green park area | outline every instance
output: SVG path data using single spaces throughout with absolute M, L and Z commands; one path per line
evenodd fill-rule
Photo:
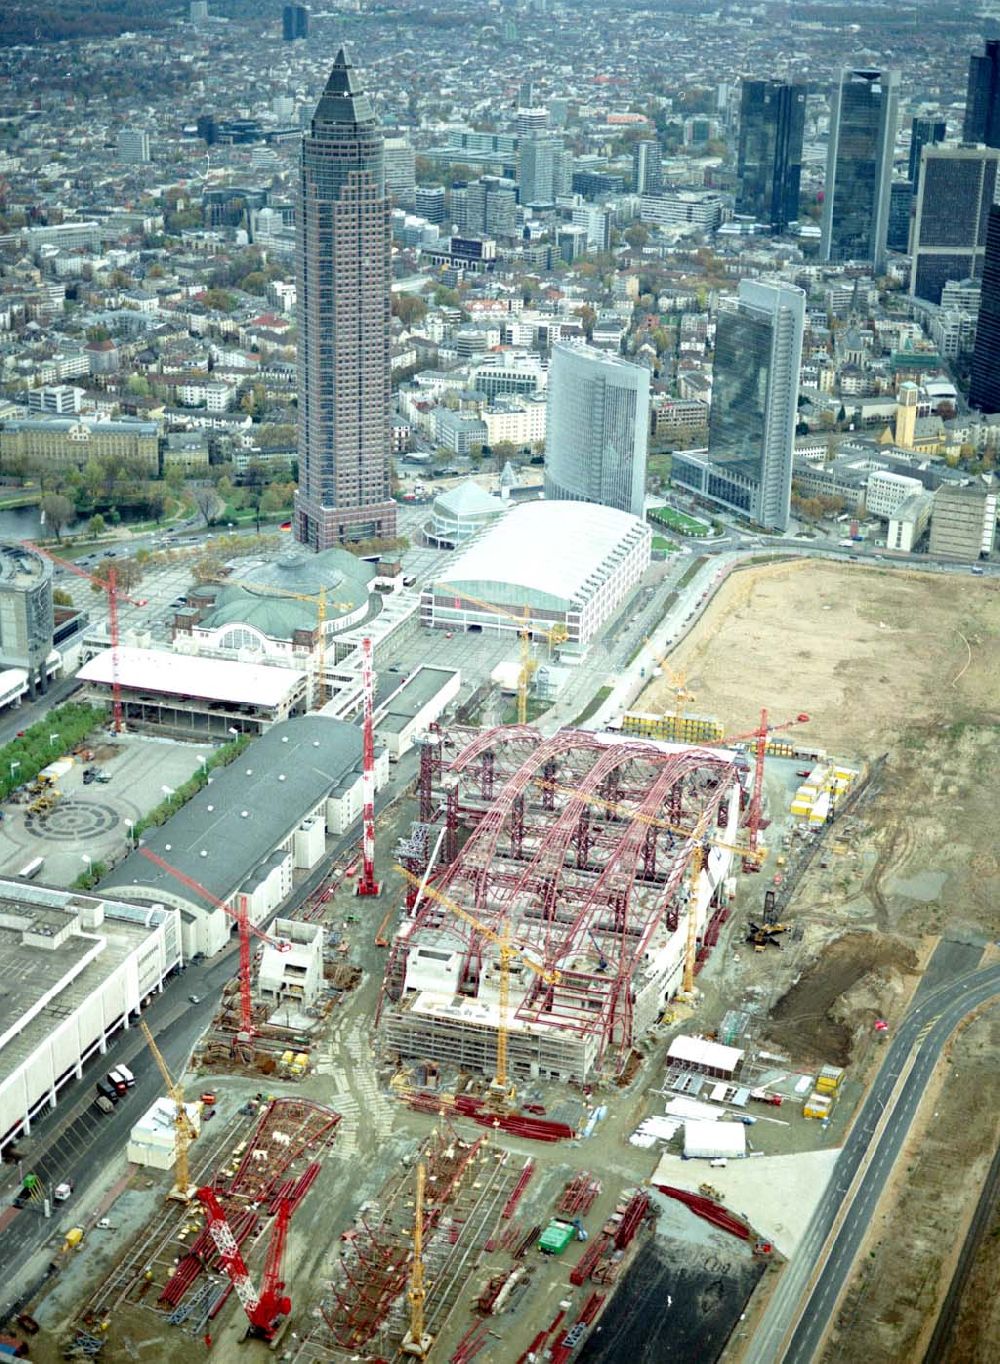
M 698 538 L 705 537 L 711 534 L 711 528 L 708 524 L 666 505 L 662 505 L 649 510 L 647 517 L 655 523 L 684 536 Z

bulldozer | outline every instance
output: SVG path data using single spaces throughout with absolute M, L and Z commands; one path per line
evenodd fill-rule
M 755 952 L 763 952 L 769 945 L 781 949 L 779 936 L 787 931 L 787 926 L 781 923 L 769 923 L 759 924 L 750 919 L 747 924 L 745 941 L 753 946 Z

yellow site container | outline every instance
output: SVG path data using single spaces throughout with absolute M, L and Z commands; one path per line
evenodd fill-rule
M 832 1107 L 832 1101 L 830 1097 L 814 1091 L 810 1096 L 803 1108 L 803 1116 L 807 1118 L 822 1119 L 828 1117 Z
M 309 1061 L 309 1055 L 305 1053 L 299 1053 L 295 1055 L 294 1062 L 295 1066 L 304 1069 L 308 1067 Z
M 294 1059 L 294 1054 L 290 1049 L 283 1052 L 281 1059 L 281 1064 L 288 1066 L 292 1066 Z
M 830 1065 L 824 1065 L 819 1072 L 816 1083 L 816 1088 L 820 1093 L 834 1094 L 838 1091 L 843 1078 L 844 1072 L 842 1068 Z

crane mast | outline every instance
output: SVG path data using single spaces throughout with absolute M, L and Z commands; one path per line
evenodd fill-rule
M 146 1022 L 141 1019 L 140 1028 L 164 1080 L 168 1096 L 175 1106 L 175 1185 L 169 1196 L 187 1202 L 192 1194 L 189 1171 L 188 1148 L 194 1133 L 186 1111 L 183 1086 L 173 1078 Z
M 363 721 L 363 848 L 362 871 L 356 887 L 357 896 L 378 896 L 381 888 L 375 878 L 375 782 L 373 721 L 374 699 L 374 676 L 372 660 L 372 643 L 370 638 L 365 638 L 362 643 Z
M 408 1294 L 410 1306 L 410 1328 L 402 1343 L 403 1354 L 422 1359 L 428 1355 L 433 1339 L 425 1330 L 425 1306 L 426 1294 L 423 1259 L 423 1236 L 426 1165 L 422 1160 L 417 1163 L 413 1237 L 413 1256 Z

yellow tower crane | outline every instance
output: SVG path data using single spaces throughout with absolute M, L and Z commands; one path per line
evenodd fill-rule
M 421 1159 L 416 1167 L 416 1192 L 413 1234 L 413 1253 L 408 1294 L 410 1306 L 410 1328 L 402 1343 L 402 1353 L 423 1360 L 429 1352 L 433 1339 L 425 1328 L 425 1310 L 426 1290 L 424 1276 L 423 1247 L 424 1205 L 426 1174 L 426 1165 Z
M 508 1081 L 508 1054 L 510 986 L 509 977 L 511 961 L 520 961 L 548 985 L 558 984 L 562 977 L 558 970 L 550 969 L 535 961 L 510 941 L 508 921 L 503 921 L 500 934 L 483 923 L 452 898 L 429 884 L 425 885 L 420 877 L 397 864 L 397 869 L 406 880 L 422 889 L 422 893 L 444 906 L 497 947 L 499 960 L 499 1001 L 495 1074 L 490 1087 L 492 1096 L 501 1107 L 512 1107 L 516 1101 L 516 1089 Z
M 173 1080 L 148 1026 L 143 1019 L 139 1024 L 147 1044 L 165 1081 L 168 1095 L 175 1105 L 175 1184 L 168 1196 L 186 1203 L 195 1193 L 189 1176 L 188 1147 L 196 1135 L 187 1113 L 182 1084 Z
M 531 645 L 533 633 L 543 635 L 547 641 L 550 655 L 553 645 L 567 641 L 568 632 L 564 623 L 558 622 L 547 629 L 531 625 L 531 607 L 525 603 L 522 607 L 520 616 L 513 611 L 485 601 L 447 583 L 440 583 L 435 586 L 443 593 L 451 594 L 456 600 L 456 607 L 461 600 L 519 625 L 520 653 L 520 668 L 518 678 L 517 703 L 517 722 L 523 726 L 527 720 L 527 703 L 531 677 L 537 669 L 537 660 L 532 656 Z

